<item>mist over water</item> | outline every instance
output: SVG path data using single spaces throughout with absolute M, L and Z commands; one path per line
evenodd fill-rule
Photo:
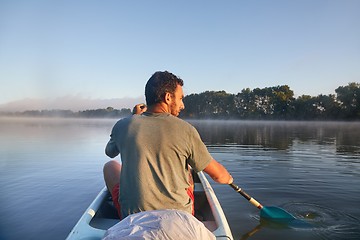
M 360 123 L 352 122 L 315 122 L 205 121 L 190 121 L 198 129 L 214 158 L 226 166 L 233 176 L 236 183 L 265 206 L 277 206 L 283 208 L 298 218 L 311 224 L 311 228 L 280 226 L 259 221 L 259 211 L 228 186 L 216 184 L 209 179 L 218 197 L 230 224 L 235 239 L 360 239 L 360 211 L 357 206 L 360 201 Z M 64 239 L 84 211 L 104 185 L 102 174 L 102 166 L 108 159 L 104 153 L 104 147 L 108 140 L 112 126 L 118 120 L 76 119 L 26 119 L 0 118 L 0 239 Z

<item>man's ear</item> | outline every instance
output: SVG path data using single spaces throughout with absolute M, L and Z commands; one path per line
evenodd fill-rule
M 171 94 L 167 92 L 165 95 L 165 97 L 164 98 L 166 99 L 164 99 L 165 103 L 169 104 L 171 102 L 172 98 L 171 99 Z

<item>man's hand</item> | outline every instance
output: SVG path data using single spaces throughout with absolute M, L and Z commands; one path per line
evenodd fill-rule
M 134 106 L 133 111 L 132 113 L 135 114 L 141 114 L 147 110 L 147 106 L 145 104 L 141 103 L 142 104 L 138 104 Z

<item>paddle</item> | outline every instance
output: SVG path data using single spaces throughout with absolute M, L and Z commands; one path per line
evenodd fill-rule
M 260 213 L 260 217 L 265 219 L 278 221 L 285 222 L 289 222 L 296 219 L 295 218 L 292 214 L 291 214 L 287 212 L 283 209 L 276 207 L 265 207 L 249 195 L 243 190 L 233 183 L 229 184 L 233 189 L 239 193 L 251 203 L 256 207 L 261 210 Z

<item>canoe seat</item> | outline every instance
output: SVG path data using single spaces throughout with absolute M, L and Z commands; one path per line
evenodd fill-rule
M 106 230 L 118 223 L 120 221 L 119 219 L 115 219 L 99 218 L 94 218 L 90 223 L 91 226 L 95 228 L 100 229 Z

